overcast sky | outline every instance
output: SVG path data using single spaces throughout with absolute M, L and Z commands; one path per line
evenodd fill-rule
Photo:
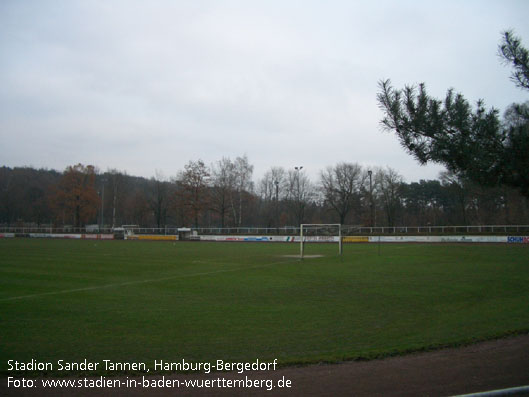
M 451 86 L 473 103 L 479 99 L 503 111 L 510 103 L 526 101 L 528 96 L 509 81 L 511 69 L 500 62 L 497 52 L 501 31 L 512 28 L 529 48 L 529 0 L 470 1 L 309 1 L 271 0 L 211 1 L 89 1 L 35 1 L 1 0 L 0 5 L 0 165 L 45 167 L 60 170 L 77 163 L 96 165 L 102 171 L 115 167 L 132 175 L 151 177 L 157 169 L 170 179 L 190 160 L 202 159 L 207 165 L 224 157 L 248 156 L 256 180 L 272 166 L 302 166 L 314 180 L 322 168 L 342 161 L 359 163 L 367 167 L 389 166 L 400 172 L 408 182 L 436 178 L 442 166 L 420 166 L 402 149 L 394 135 L 379 128 L 382 115 L 376 101 L 379 80 L 390 78 L 397 89 L 407 84 L 425 82 L 430 93 L 441 98 Z

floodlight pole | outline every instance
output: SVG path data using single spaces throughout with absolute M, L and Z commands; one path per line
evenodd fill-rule
M 295 167 L 294 167 L 296 171 L 296 177 L 297 187 L 297 191 L 298 201 L 300 201 L 300 191 L 299 193 L 300 187 L 300 179 L 299 181 L 300 176 L 300 172 L 303 168 L 303 166 L 297 166 Z
M 296 194 L 297 207 L 296 210 L 299 224 L 301 225 L 303 222 L 303 214 L 301 210 L 301 204 L 300 183 L 300 173 L 303 168 L 303 166 L 295 166 L 294 168 L 296 172 L 296 185 L 297 189 Z
M 278 198 L 279 184 L 279 180 L 276 179 L 274 182 L 275 186 L 275 214 L 276 226 L 278 229 L 280 225 L 279 216 L 279 203 Z
M 102 188 L 101 213 L 101 229 L 100 233 L 102 233 L 102 229 L 104 228 L 104 195 L 105 189 L 106 177 L 103 176 L 102 181 Z

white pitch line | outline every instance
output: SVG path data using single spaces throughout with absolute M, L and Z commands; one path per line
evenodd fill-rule
M 249 266 L 232 269 L 226 269 L 214 271 L 172 276 L 160 278 L 140 280 L 127 282 L 110 284 L 73 289 L 49 292 L 4 298 L 0 298 L 0 302 L 18 300 L 51 295 L 55 295 L 87 291 L 108 288 L 125 286 L 153 282 L 164 281 L 173 279 L 199 276 L 230 272 L 234 272 L 240 270 L 250 269 L 271 266 L 277 264 L 293 262 L 294 261 L 279 261 L 265 264 Z

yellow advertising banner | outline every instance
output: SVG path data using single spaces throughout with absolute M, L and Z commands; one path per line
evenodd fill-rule
M 342 241 L 345 243 L 365 243 L 369 242 L 369 238 L 366 236 L 345 236 L 347 237 L 343 237 Z
M 175 235 L 137 235 L 131 238 L 134 239 L 141 240 L 162 241 L 173 241 L 177 240 L 177 236 Z

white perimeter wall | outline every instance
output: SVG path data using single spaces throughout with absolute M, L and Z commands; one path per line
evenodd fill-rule
M 65 234 L 43 233 L 30 233 L 28 234 L 24 234 L 25 237 L 36 238 L 50 238 L 73 239 L 95 239 L 110 240 L 114 239 L 114 234 Z M 12 238 L 16 237 L 16 233 L 1 233 L 0 238 Z
M 370 243 L 376 243 L 380 242 L 389 243 L 395 242 L 434 243 L 438 242 L 443 243 L 449 242 L 450 243 L 525 243 L 529 244 L 529 236 L 476 236 L 462 235 L 460 236 L 375 236 L 363 237 Z M 199 235 L 201 241 L 236 241 L 259 242 L 287 242 L 300 243 L 300 236 L 232 236 L 210 235 Z M 308 242 L 338 242 L 338 236 L 307 236 L 303 239 Z

